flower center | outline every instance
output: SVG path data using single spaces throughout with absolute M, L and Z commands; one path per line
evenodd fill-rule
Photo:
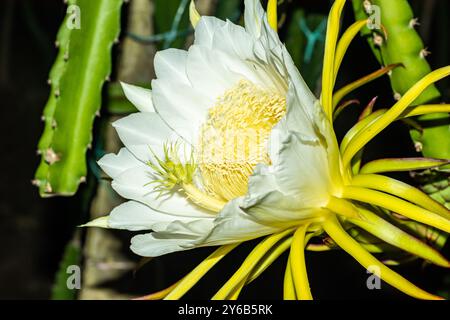
M 218 98 L 215 106 L 210 109 L 208 119 L 201 129 L 200 138 L 197 150 L 197 161 L 205 189 L 210 194 L 223 200 L 227 201 L 246 194 L 249 177 L 258 163 L 270 164 L 270 159 L 267 153 L 267 141 L 273 127 L 284 115 L 286 111 L 286 102 L 285 97 L 275 90 L 272 91 L 258 87 L 249 81 L 241 80 L 238 84 Z

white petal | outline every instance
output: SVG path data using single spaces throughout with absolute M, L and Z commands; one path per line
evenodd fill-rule
M 166 50 L 160 51 L 156 53 L 154 61 L 155 72 L 158 79 L 162 79 L 167 80 L 170 82 L 174 80 L 181 83 L 185 85 L 189 85 L 186 73 L 186 69 L 187 51 L 178 49 L 171 48 Z
M 184 195 L 177 191 L 173 191 L 167 195 L 159 197 L 160 193 L 154 190 L 155 184 L 148 184 L 156 178 L 151 168 L 143 164 L 142 166 L 136 167 L 125 171 L 113 180 L 112 185 L 113 189 L 123 197 L 143 203 L 156 210 L 174 215 L 190 217 L 203 217 L 210 218 L 212 213 L 202 209 L 188 200 Z
M 119 229 L 124 229 L 132 231 L 150 230 L 157 231 L 163 231 L 167 230 L 168 226 L 176 221 L 187 223 L 191 222 L 199 218 L 192 218 L 179 216 L 175 216 L 157 211 L 141 203 L 134 201 L 128 201 L 114 208 L 109 217 L 108 223 L 109 227 Z
M 127 170 L 143 164 L 125 148 L 122 148 L 117 155 L 112 153 L 106 155 L 101 158 L 98 162 L 99 166 L 112 178 L 115 178 L 123 172 Z
M 225 21 L 219 19 L 214 17 L 202 16 L 200 20 L 195 29 L 195 36 L 194 45 L 199 45 L 204 46 L 210 48 L 212 47 L 213 38 L 215 33 L 217 29 L 225 25 Z
M 198 241 L 197 245 L 202 246 L 207 246 L 220 245 L 250 240 L 273 233 L 279 230 L 278 228 L 259 223 L 250 215 L 249 215 L 240 208 L 242 198 L 237 198 L 228 203 L 219 214 L 214 222 L 214 227 L 208 235 L 202 239 Z
M 80 226 L 81 227 L 96 227 L 105 228 L 109 228 L 108 220 L 108 216 L 104 216 L 93 220 L 87 223 Z
M 148 161 L 152 159 L 152 154 L 151 150 L 155 152 L 159 152 L 165 143 L 169 141 L 175 141 L 177 136 L 161 119 L 157 113 L 134 113 L 115 122 L 113 124 L 121 140 L 127 148 L 129 150 L 140 160 L 144 162 Z
M 212 48 L 228 53 L 238 57 L 243 60 L 250 59 L 250 58 L 254 59 L 253 46 L 255 41 L 253 37 L 242 27 L 234 24 L 228 20 L 223 26 L 217 28 L 213 36 L 213 43 Z
M 198 220 L 187 223 L 177 222 L 170 225 L 168 231 L 162 232 L 155 232 L 133 237 L 131 241 L 131 250 L 137 254 L 149 257 L 155 257 L 170 253 L 194 248 L 198 238 L 209 232 L 212 227 L 212 221 Z
M 289 79 L 293 86 L 289 88 L 295 90 L 296 96 L 295 103 L 292 104 L 292 107 L 296 107 L 301 108 L 308 114 L 309 119 L 313 120 L 313 113 L 315 113 L 318 108 L 317 104 L 318 100 L 311 91 L 304 80 L 294 63 L 290 55 L 287 51 L 285 47 L 283 47 L 283 59 L 289 75 Z M 297 119 L 293 119 L 294 121 Z
M 297 132 L 291 132 L 285 138 L 279 153 L 276 158 L 271 160 L 275 162 L 271 169 L 276 179 L 280 191 L 288 196 L 301 195 L 300 202 L 303 208 L 314 207 L 320 207 L 327 204 L 329 195 L 331 180 L 328 164 L 328 155 L 325 147 L 320 139 L 311 140 Z
M 123 89 L 124 93 L 127 98 L 139 111 L 144 112 L 154 112 L 153 102 L 152 101 L 152 94 L 151 90 L 121 82 L 121 85 Z
M 261 34 L 262 19 L 263 19 L 265 13 L 263 8 L 261 5 L 260 0 L 245 0 L 245 10 L 244 15 L 245 23 L 245 27 L 248 33 L 249 33 L 255 38 L 259 38 Z
M 156 238 L 155 233 L 148 233 L 144 234 L 135 236 L 131 239 L 131 244 L 130 248 L 135 254 L 146 257 L 156 257 L 175 252 L 185 250 L 181 245 L 192 242 L 192 239 L 183 239 L 166 237 Z
M 218 52 L 208 48 L 194 45 L 190 47 L 188 54 L 187 65 L 187 75 L 193 87 L 199 91 L 203 92 L 208 95 L 213 102 L 215 102 L 216 98 L 222 95 L 242 78 L 242 76 L 235 73 L 230 70 L 223 59 L 218 56 Z M 214 104 L 209 104 L 208 108 L 212 107 Z
M 200 92 L 194 89 L 189 86 L 178 83 L 175 80 L 171 82 L 157 79 L 152 81 L 153 93 L 153 99 L 156 111 L 172 130 L 178 133 L 184 139 L 188 142 L 194 145 L 197 143 L 198 132 L 207 117 L 208 108 L 214 103 L 207 96 L 208 92 Z

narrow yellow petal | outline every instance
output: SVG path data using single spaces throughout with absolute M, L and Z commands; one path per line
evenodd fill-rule
M 304 250 L 305 246 L 305 238 L 306 232 L 308 225 L 303 225 L 298 228 L 294 235 L 291 247 L 290 254 L 290 261 L 292 277 L 295 285 L 296 296 L 301 300 L 312 300 L 312 296 L 307 275 L 305 260 Z
M 173 291 L 180 282 L 181 280 L 166 288 L 166 289 L 144 296 L 133 299 L 136 300 L 160 300 L 165 298 L 169 293 Z
M 333 117 L 332 113 L 333 107 L 332 100 L 332 96 L 334 85 L 334 74 L 335 66 L 334 68 L 336 47 L 340 26 L 340 20 L 342 11 L 345 4 L 345 0 L 336 0 L 333 4 L 328 18 L 325 45 L 322 79 L 322 88 L 321 103 L 325 113 L 330 121 L 331 121 Z
M 400 116 L 413 101 L 428 87 L 432 84 L 450 75 L 450 65 L 436 70 L 430 73 L 420 80 L 411 88 L 404 95 L 394 106 L 387 111 L 376 121 L 370 125 L 364 130 L 359 132 L 352 140 L 344 152 L 342 159 L 344 168 L 348 167 L 354 155 L 366 144 Z
M 194 27 L 192 28 L 196 28 L 197 25 L 201 18 L 201 16 L 197 10 L 195 4 L 194 0 L 191 0 L 189 8 L 189 16 L 191 24 Z
M 349 144 L 358 133 L 362 131 L 375 121 L 381 117 L 386 111 L 386 109 L 382 109 L 374 112 L 360 121 L 355 124 L 346 134 L 343 139 L 340 146 L 340 151 L 342 155 L 345 150 L 346 150 Z
M 247 257 L 240 267 L 233 275 L 212 298 L 214 300 L 223 300 L 228 298 L 233 292 L 235 288 L 245 281 L 252 270 L 261 258 L 279 241 L 294 231 L 290 229 L 279 233 L 271 235 L 267 237 L 257 245 Z
M 407 109 L 401 114 L 401 118 L 405 118 L 410 117 L 433 113 L 449 113 L 450 111 L 450 104 L 431 104 L 427 105 L 422 105 L 410 107 Z
M 397 213 L 414 220 L 434 227 L 445 232 L 450 232 L 450 220 L 447 219 L 435 213 L 393 196 L 381 192 L 360 187 L 348 186 L 344 188 L 342 196 L 345 198 L 368 203 L 385 208 L 393 212 Z
M 374 213 L 362 207 L 357 207 L 363 219 L 348 219 L 348 221 L 367 231 L 377 237 L 390 244 L 408 252 L 414 255 L 422 258 L 442 267 L 450 267 L 449 262 L 436 250 L 425 243 L 410 235 L 399 228 L 391 224 Z
M 334 109 L 344 97 L 353 91 L 363 86 L 368 83 L 377 79 L 386 74 L 393 69 L 401 65 L 402 64 L 391 64 L 367 75 L 357 80 L 346 85 L 334 93 L 333 98 L 333 103 Z
M 349 46 L 352 41 L 361 30 L 361 29 L 367 25 L 367 19 L 365 20 L 361 20 L 357 21 L 350 26 L 344 33 L 341 37 L 337 45 L 336 54 L 335 53 L 334 71 L 335 81 L 341 64 L 347 50 Z
M 271 26 L 273 30 L 277 32 L 278 30 L 278 19 L 277 12 L 278 0 L 268 0 L 267 9 L 267 13 L 269 25 Z
M 165 297 L 165 300 L 176 300 L 180 298 L 196 284 L 209 270 L 232 250 L 240 244 L 239 243 L 232 244 L 221 246 L 210 255 L 193 270 L 179 282 L 175 288 Z
M 353 186 L 367 188 L 376 190 L 391 194 L 404 199 L 436 213 L 449 220 L 450 220 L 450 211 L 442 205 L 423 192 L 401 181 L 381 175 L 371 174 L 361 174 L 354 177 L 351 182 Z
M 363 174 L 404 171 L 422 170 L 427 169 L 434 168 L 445 165 L 450 163 L 450 160 L 446 160 L 429 158 L 388 158 L 384 159 L 380 159 L 372 161 L 367 163 L 361 168 L 360 173 Z
M 330 199 L 327 205 L 326 204 L 326 208 L 335 213 L 346 217 L 355 218 L 359 217 L 359 213 L 355 206 L 349 201 L 347 200 L 335 197 L 330 197 Z
M 364 249 L 351 237 L 347 234 L 340 224 L 336 217 L 330 217 L 330 219 L 324 222 L 323 226 L 328 235 L 344 250 L 352 256 L 364 267 L 368 269 L 370 268 L 377 267 L 380 271 L 380 278 L 392 286 L 405 293 L 413 297 L 421 299 L 439 300 L 443 299 L 419 288 L 400 275 L 395 272 L 386 266 Z
M 342 155 L 351 141 L 355 137 L 361 132 L 366 130 L 374 123 L 382 117 L 389 109 L 379 109 L 365 118 L 355 124 L 347 133 L 341 143 L 340 150 Z M 410 117 L 433 113 L 445 113 L 450 112 L 450 104 L 440 104 L 438 105 L 425 105 L 409 107 L 403 112 L 398 116 L 396 120 L 398 120 Z
M 265 256 L 251 273 L 247 279 L 246 284 L 250 283 L 260 276 L 278 257 L 290 248 L 292 241 L 293 237 L 288 237 L 275 246 L 271 251 Z
M 291 268 L 291 257 L 289 256 L 284 277 L 283 295 L 283 299 L 286 300 L 297 300 L 296 292 L 295 291 L 295 287 L 292 275 Z
M 240 293 L 244 286 L 250 283 L 260 276 L 278 257 L 288 249 L 289 249 L 292 242 L 292 236 L 283 240 L 278 243 L 272 248 L 270 250 L 259 262 L 244 281 L 241 282 L 233 291 L 228 298 L 231 300 L 236 300 L 239 296 Z

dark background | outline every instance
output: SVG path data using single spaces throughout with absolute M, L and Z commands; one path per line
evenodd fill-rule
M 2 0 L 0 4 L 0 131 L 2 149 L 0 160 L 0 299 L 48 299 L 57 269 L 65 246 L 73 234 L 74 226 L 85 221 L 81 221 L 83 187 L 74 198 L 41 199 L 36 189 L 30 184 L 39 160 L 36 154 L 37 143 L 43 129 L 40 117 L 48 95 L 47 76 L 56 52 L 53 42 L 65 12 L 65 7 L 61 1 Z M 367 274 L 351 257 L 340 251 L 324 253 L 307 253 L 309 276 L 315 297 L 324 299 L 369 298 L 385 298 L 408 299 L 383 283 L 383 290 L 368 291 L 365 285 Z M 164 284 L 169 285 L 200 261 L 211 249 L 201 249 L 160 258 L 158 262 L 153 261 L 136 273 L 128 273 L 114 285 L 120 290 L 130 293 L 143 294 L 151 292 L 153 278 L 149 274 L 157 264 L 164 269 L 167 278 L 160 280 Z M 359 39 L 351 46 L 350 57 L 346 58 L 340 78 L 341 84 L 377 69 L 378 65 L 363 41 Z M 280 260 L 244 291 L 243 297 L 264 298 L 280 298 L 286 257 Z M 418 261 L 396 269 L 415 283 L 433 292 L 443 289 L 443 277 L 447 272 L 429 265 L 424 266 Z M 405 143 L 409 138 L 406 126 L 397 124 L 381 135 L 374 144 L 374 148 L 383 150 L 383 154 L 392 156 L 407 155 L 416 155 L 411 146 Z M 227 258 L 222 265 L 210 272 L 202 283 L 191 292 L 187 297 L 208 297 L 233 269 L 241 253 L 250 249 L 251 245 L 245 245 Z M 380 95 L 380 101 L 391 102 L 389 82 L 384 78 L 358 92 L 363 101 L 369 101 L 375 93 Z M 433 25 L 427 44 L 431 52 L 439 52 L 442 41 L 439 37 L 439 27 Z M 338 123 L 341 133 L 351 125 L 357 115 L 347 113 Z M 434 68 L 450 63 L 438 55 L 431 55 L 429 60 Z M 326 13 L 328 9 L 328 3 L 315 3 L 310 9 Z M 352 16 L 348 6 L 345 20 L 347 25 L 351 22 Z M 126 232 L 120 233 L 127 240 L 131 235 Z M 448 95 L 448 84 L 444 92 Z

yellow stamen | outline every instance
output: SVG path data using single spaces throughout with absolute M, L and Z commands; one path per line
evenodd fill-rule
M 226 202 L 209 195 L 202 191 L 198 189 L 195 185 L 191 184 L 182 184 L 182 188 L 189 199 L 201 207 L 214 212 L 220 212 L 223 208 Z
M 216 197 L 223 200 L 230 200 L 246 194 L 249 177 L 258 163 L 270 164 L 270 159 L 267 153 L 267 140 L 274 125 L 284 116 L 286 108 L 286 99 L 279 92 L 260 88 L 248 81 L 242 80 L 234 87 L 218 98 L 215 106 L 210 109 L 209 118 L 202 128 L 197 153 L 198 166 L 202 177 L 202 181 L 207 191 Z

